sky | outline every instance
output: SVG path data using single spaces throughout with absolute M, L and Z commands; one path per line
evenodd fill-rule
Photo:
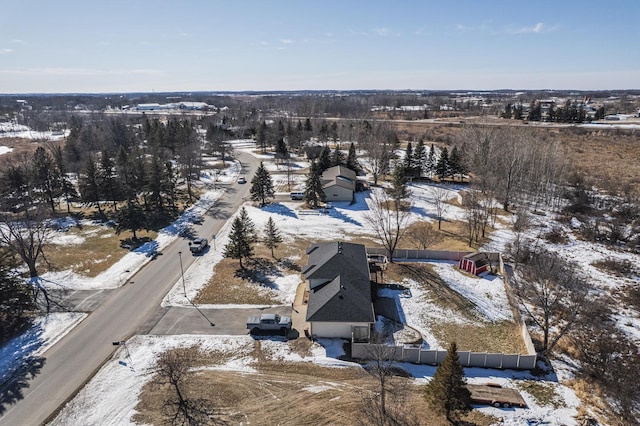
M 636 0 L 563 0 L 547 1 L 457 0 L 441 1 L 324 0 L 320 1 L 288 0 L 125 0 L 0 0 L 0 93 L 85 93 L 195 91 L 353 90 L 415 90 L 570 89 L 585 90 L 640 89 L 640 2 Z

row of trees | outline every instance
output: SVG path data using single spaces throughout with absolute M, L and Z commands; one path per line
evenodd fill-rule
M 567 100 L 564 105 L 556 108 L 553 104 L 549 105 L 544 115 L 542 109 L 542 104 L 538 101 L 533 100 L 530 104 L 527 114 L 525 116 L 523 104 L 514 105 L 510 103 L 505 105 L 505 109 L 501 116 L 503 118 L 519 120 L 539 121 L 543 121 L 565 123 L 582 123 L 590 119 L 583 104 L 576 101 Z M 605 110 L 604 106 L 600 106 L 593 115 L 593 120 L 599 120 L 605 118 Z

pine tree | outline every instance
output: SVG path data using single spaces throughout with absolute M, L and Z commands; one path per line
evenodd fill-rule
M 409 197 L 410 193 L 407 188 L 407 184 L 408 180 L 406 176 L 404 164 L 398 163 L 394 169 L 391 182 L 392 186 L 387 189 L 387 193 L 397 202 L 398 202 Z
M 89 157 L 85 166 L 84 173 L 81 178 L 79 183 L 81 196 L 82 201 L 91 205 L 96 205 L 99 215 L 103 217 L 103 212 L 101 208 L 100 201 L 102 200 L 100 186 L 98 180 L 98 171 L 94 159 Z
M 346 164 L 346 159 L 344 153 L 340 150 L 340 146 L 336 145 L 335 149 L 331 157 L 331 167 L 335 166 L 344 165 Z
M 260 201 L 262 207 L 266 204 L 266 200 L 275 196 L 275 192 L 273 182 L 270 174 L 263 164 L 262 161 L 251 181 L 252 185 L 250 191 L 252 201 Z
M 456 343 L 452 342 L 449 346 L 447 354 L 442 363 L 437 369 L 433 379 L 426 385 L 425 392 L 425 397 L 430 406 L 436 411 L 446 416 L 447 420 L 453 423 L 458 420 L 461 414 L 468 413 L 471 409 L 471 396 L 464 379 L 464 370 L 461 364 L 458 356 Z
M 346 167 L 354 171 L 359 176 L 362 172 L 362 167 L 359 163 L 357 159 L 357 155 L 354 143 L 352 142 L 350 145 L 346 162 Z
M 441 181 L 450 175 L 450 167 L 449 160 L 448 151 L 446 147 L 444 147 L 441 152 L 435 167 L 435 173 Z
M 424 142 L 421 137 L 417 145 L 413 155 L 414 159 L 414 164 L 417 170 L 416 171 L 418 177 L 422 177 L 425 170 L 426 163 L 427 157 L 426 146 L 425 148 Z
M 54 160 L 60 177 L 61 191 L 65 199 L 67 206 L 67 212 L 70 214 L 71 200 L 78 198 L 78 194 L 74 185 L 70 178 L 68 176 L 64 152 L 61 146 L 57 146 L 53 152 L 54 156 Z
M 53 160 L 43 147 L 38 147 L 35 152 L 32 161 L 32 185 L 38 191 L 34 192 L 44 199 L 49 205 L 53 214 L 55 214 L 55 206 L 57 197 L 62 196 L 61 180 L 57 169 Z
M 115 231 L 118 236 L 122 231 L 127 230 L 132 231 L 133 239 L 137 241 L 137 230 L 147 229 L 147 218 L 145 213 L 141 206 L 135 201 L 128 200 L 125 206 L 118 211 L 117 216 L 117 225 Z
M 433 175 L 435 171 L 436 160 L 435 149 L 434 144 L 431 144 L 429 152 L 426 163 L 426 171 L 430 179 Z
M 118 210 L 116 202 L 119 198 L 119 187 L 116 176 L 114 164 L 108 152 L 103 150 L 100 157 L 100 166 L 98 170 L 98 180 L 101 192 L 105 198 L 112 201 L 114 211 Z
M 283 241 L 282 237 L 273 220 L 270 216 L 265 226 L 264 230 L 265 234 L 265 238 L 263 240 L 265 244 L 271 251 L 272 258 L 274 256 L 274 249 Z
M 451 175 L 455 176 L 459 175 L 461 182 L 463 177 L 464 173 L 466 173 L 466 169 L 464 165 L 463 159 L 457 147 L 458 146 L 454 146 L 452 150 L 451 154 L 449 158 L 449 166 Z
M 326 198 L 322 185 L 321 174 L 322 172 L 317 161 L 314 161 L 311 166 L 310 173 L 306 181 L 306 186 L 303 200 L 313 209 L 318 208 L 320 201 L 324 202 Z
M 20 277 L 16 271 L 19 265 L 17 264 L 15 254 L 5 247 L 0 247 L 0 319 L 2 323 L 0 330 L 0 341 L 3 341 L 22 326 L 29 321 L 30 316 L 27 313 L 36 309 L 34 296 L 26 281 Z
M 285 142 L 283 138 L 279 138 L 276 143 L 275 154 L 275 158 L 279 164 L 280 162 L 289 158 L 289 151 Z
M 412 171 L 414 163 L 413 160 L 414 160 L 413 155 L 413 150 L 411 142 L 408 142 L 403 163 L 405 174 L 405 175 L 410 176 L 412 175 Z
M 320 153 L 319 159 L 318 160 L 318 164 L 320 168 L 320 172 L 322 173 L 323 172 L 332 166 L 331 157 L 331 152 L 329 147 L 325 145 Z
M 233 221 L 231 231 L 229 237 L 229 241 L 225 247 L 223 252 L 224 256 L 239 260 L 239 266 L 243 269 L 242 259 L 251 257 L 253 254 L 253 248 L 252 244 L 255 239 L 255 226 L 249 217 L 244 206 L 240 213 Z
M 261 149 L 264 154 L 266 152 L 267 140 L 267 126 L 265 121 L 262 121 L 259 126 L 256 132 L 256 142 L 257 144 Z

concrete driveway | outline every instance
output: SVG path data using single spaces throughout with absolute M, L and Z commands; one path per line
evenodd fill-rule
M 159 335 L 197 334 L 220 335 L 245 335 L 249 333 L 246 327 L 246 321 L 249 316 L 265 313 L 274 313 L 290 317 L 292 313 L 292 305 L 255 308 L 201 308 L 197 307 L 170 307 L 148 334 Z

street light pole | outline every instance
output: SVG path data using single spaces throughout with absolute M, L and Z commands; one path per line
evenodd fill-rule
M 186 287 L 185 283 L 183 265 L 181 256 L 182 252 L 180 251 L 178 252 L 180 265 L 183 288 L 185 298 L 187 298 Z

